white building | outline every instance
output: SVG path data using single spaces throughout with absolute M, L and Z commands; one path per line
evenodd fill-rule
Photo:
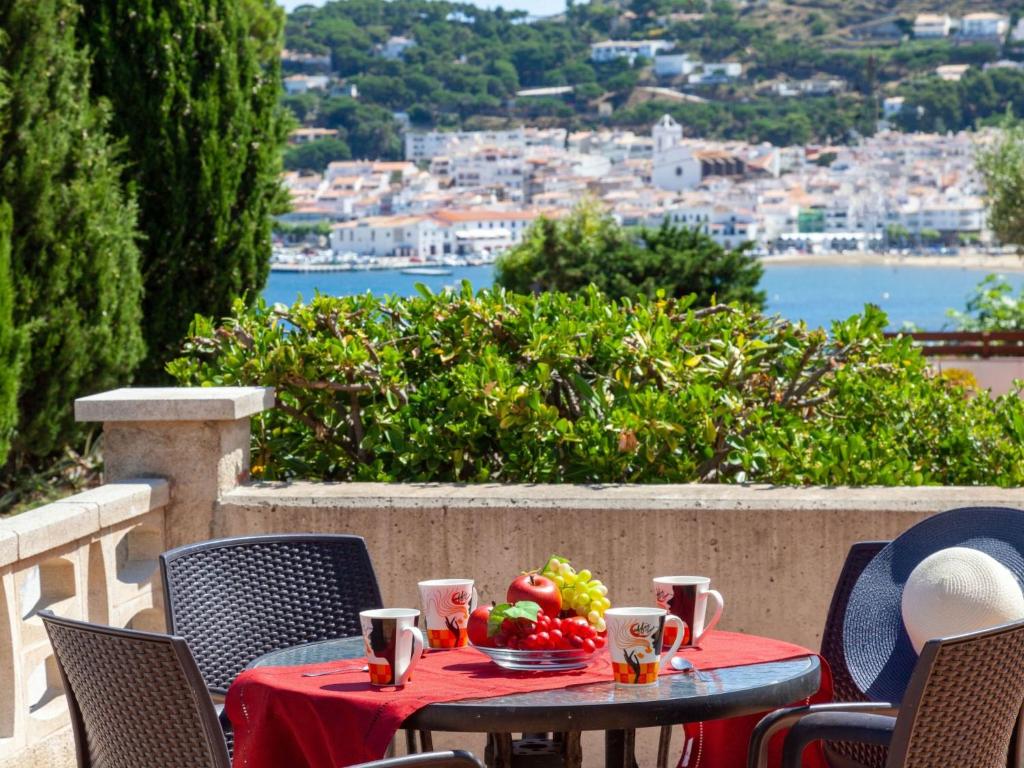
M 330 81 L 329 77 L 325 75 L 313 75 L 295 74 L 284 78 L 283 82 L 285 90 L 288 94 L 298 94 L 305 93 L 312 90 L 327 90 Z
M 935 74 L 941 79 L 948 82 L 959 82 L 970 67 L 970 64 L 948 64 L 936 67 Z
M 416 45 L 415 40 L 401 36 L 392 36 L 380 47 L 380 54 L 384 59 L 395 60 L 401 58 L 408 49 Z
M 297 67 L 301 67 L 313 69 L 330 70 L 331 64 L 331 59 L 330 54 L 317 54 L 286 49 L 282 49 L 280 56 L 282 62 Z
M 437 156 L 451 156 L 460 151 L 466 151 L 476 146 L 488 145 L 503 148 L 525 148 L 527 144 L 526 132 L 522 127 L 513 130 L 501 131 L 448 131 L 406 132 L 404 139 L 406 160 L 415 162 L 428 161 Z
M 1007 34 L 1009 27 L 1009 16 L 993 12 L 978 12 L 967 14 L 961 19 L 959 33 L 961 37 L 973 39 L 1001 39 Z
M 683 53 L 675 54 L 660 54 L 655 56 L 654 61 L 654 69 L 656 77 L 665 78 L 670 78 L 683 76 L 691 74 L 695 67 L 700 63 L 691 59 L 689 54 Z
M 309 143 L 323 139 L 334 138 L 338 137 L 338 131 L 333 129 L 319 128 L 300 128 L 292 131 L 288 137 L 288 144 L 297 145 Z
M 922 13 L 916 16 L 913 26 L 913 33 L 915 38 L 923 39 L 930 38 L 940 38 L 947 37 L 952 29 L 953 21 L 948 14 Z
M 521 241 L 523 234 L 537 216 L 538 212 L 521 210 L 500 211 L 484 209 L 468 210 L 446 209 L 423 215 L 376 216 L 335 224 L 332 228 L 330 240 L 334 254 L 355 253 L 363 256 L 386 257 L 415 257 L 428 260 L 442 258 L 449 255 L 470 255 L 507 248 Z
M 658 122 L 651 131 L 654 143 L 652 173 L 651 177 L 653 185 L 660 189 L 679 191 L 696 188 L 701 182 L 701 163 L 695 156 L 691 148 L 681 144 L 682 128 L 672 117 L 666 114 Z
M 891 96 L 884 99 L 882 103 L 883 113 L 883 118 L 887 120 L 893 118 L 903 110 L 906 100 L 904 96 Z
M 726 83 L 739 78 L 742 74 L 742 64 L 738 62 L 698 63 L 697 70 L 688 76 L 687 82 L 692 85 L 706 85 Z
M 669 50 L 675 45 L 671 42 L 659 40 L 642 40 L 638 41 L 624 40 L 608 40 L 591 44 L 591 60 L 595 62 L 607 62 L 622 58 L 628 59 L 631 65 L 638 57 L 649 59 L 655 59 L 659 51 Z

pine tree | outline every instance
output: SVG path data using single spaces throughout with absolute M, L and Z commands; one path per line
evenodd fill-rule
M 13 325 L 25 332 L 18 402 L 20 418 L 12 449 L 15 463 L 54 452 L 75 433 L 71 402 L 78 396 L 126 383 L 144 352 L 140 331 L 141 282 L 138 269 L 136 208 L 121 186 L 120 169 L 105 127 L 108 116 L 90 101 L 88 90 L 89 65 L 74 36 L 79 7 L 70 0 L 0 0 L 0 70 L 7 73 L 8 100 L 0 109 L 0 194 L 11 209 L 10 272 L 14 284 Z
M 6 461 L 17 420 L 17 396 L 20 367 L 21 335 L 13 325 L 13 294 L 10 271 L 10 239 L 12 224 L 10 206 L 0 201 L 0 467 Z
M 128 177 L 138 191 L 145 281 L 144 332 L 150 355 L 142 375 L 149 380 L 161 379 L 163 365 L 176 353 L 195 313 L 224 316 L 237 296 L 257 297 L 268 275 L 271 241 L 271 216 L 284 202 L 278 176 L 286 125 L 279 102 L 283 14 L 272 0 L 141 0 L 129 4 L 118 0 L 84 0 L 82 35 L 93 53 L 93 91 L 113 104 L 115 133 L 126 140 L 129 159 Z

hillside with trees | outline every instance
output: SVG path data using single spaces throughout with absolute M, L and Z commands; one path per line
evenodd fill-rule
M 303 125 L 337 130 L 337 137 L 290 151 L 285 163 L 292 168 L 321 167 L 327 161 L 349 157 L 400 158 L 402 128 L 478 129 L 526 123 L 575 129 L 607 125 L 647 130 L 652 116 L 670 112 L 692 135 L 779 143 L 846 142 L 875 130 L 885 97 L 905 95 L 908 107 L 894 126 L 906 130 L 953 130 L 974 127 L 1023 104 L 1024 69 L 983 69 L 996 62 L 1024 60 L 1024 48 L 1009 40 L 913 39 L 913 19 L 918 12 L 941 10 L 917 0 L 900 2 L 827 0 L 746 3 L 723 0 L 602 0 L 570 5 L 559 15 L 533 20 L 521 12 L 485 11 L 470 5 L 429 0 L 336 0 L 321 8 L 301 7 L 288 16 L 285 46 L 292 51 L 329 57 L 330 88 L 286 95 L 283 100 Z M 650 60 L 595 62 L 590 59 L 590 44 L 608 39 L 663 39 L 701 62 L 740 62 L 743 75 L 727 81 L 693 86 L 685 77 L 658 78 Z M 940 9 L 951 14 L 980 10 L 1004 11 L 1014 25 L 1024 3 L 995 0 L 981 8 L 978 3 L 948 3 Z M 833 91 L 784 98 L 775 90 L 781 82 L 835 80 Z M 939 79 L 934 69 L 949 63 L 971 67 L 960 83 Z M 572 91 L 551 95 L 516 95 L 521 90 L 568 86 Z M 403 38 L 413 43 L 398 55 L 388 55 L 388 41 Z M 285 59 L 285 74 L 310 72 L 307 66 Z

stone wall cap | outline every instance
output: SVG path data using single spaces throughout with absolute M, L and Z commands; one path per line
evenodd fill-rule
M 75 417 L 77 421 L 96 422 L 196 421 L 234 421 L 272 408 L 274 404 L 274 389 L 270 387 L 167 387 L 163 388 L 123 388 L 80 398 L 75 401 Z

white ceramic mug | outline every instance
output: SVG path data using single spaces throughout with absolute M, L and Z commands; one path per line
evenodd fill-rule
M 605 611 L 604 617 L 607 627 L 607 643 L 612 663 L 614 680 L 618 685 L 644 686 L 657 684 L 660 665 L 663 633 L 667 627 L 676 627 L 676 639 L 664 655 L 671 657 L 679 647 L 683 634 L 682 620 L 661 608 L 628 607 L 624 608 L 610 608 Z
M 682 642 L 683 647 L 693 647 L 698 646 L 703 636 L 717 625 L 724 609 L 724 599 L 719 592 L 710 588 L 710 578 L 701 576 L 665 576 L 652 579 L 657 605 L 679 617 L 685 626 Z M 710 619 L 706 619 L 709 599 L 715 603 Z M 666 642 L 670 642 L 670 638 L 666 636 Z
M 371 683 L 377 686 L 401 686 L 407 683 L 423 652 L 424 642 L 422 633 L 416 626 L 420 613 L 417 609 L 385 608 L 359 612 Z
M 428 644 L 431 649 L 439 649 L 460 647 L 468 644 L 467 624 L 470 614 L 477 606 L 478 596 L 472 579 L 438 579 L 418 582 L 423 606 Z

